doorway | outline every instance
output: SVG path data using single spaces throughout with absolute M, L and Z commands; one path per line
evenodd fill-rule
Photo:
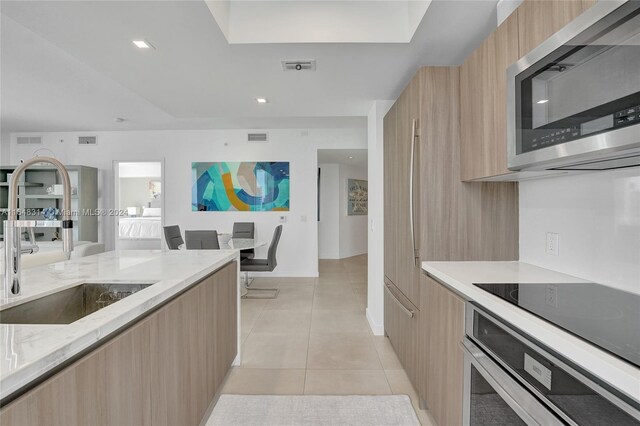
M 164 202 L 163 187 L 164 189 L 164 161 L 147 161 L 143 162 L 117 161 L 114 164 L 115 188 L 114 194 L 115 216 L 115 250 L 159 250 L 163 248 Z
M 339 260 L 366 255 L 368 250 L 367 245 L 368 235 L 367 231 L 368 215 L 368 161 L 366 149 L 351 150 L 343 149 L 318 149 L 318 156 L 318 217 L 318 254 L 319 260 Z

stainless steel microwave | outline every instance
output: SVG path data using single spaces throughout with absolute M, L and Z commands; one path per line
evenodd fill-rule
M 614 1 L 601 0 L 561 30 L 507 69 L 508 97 L 507 117 L 508 167 L 512 170 L 596 170 L 640 166 L 640 0 Z

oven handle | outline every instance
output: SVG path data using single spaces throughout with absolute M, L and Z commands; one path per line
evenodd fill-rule
M 555 425 L 562 426 L 563 424 L 548 408 L 541 403 L 524 387 L 512 378 L 477 346 L 466 337 L 461 344 L 464 352 L 465 364 L 465 403 L 464 425 L 468 425 L 470 421 L 470 406 L 471 386 L 470 382 L 471 366 L 475 367 L 482 376 L 508 405 L 529 425 L 551 426 Z

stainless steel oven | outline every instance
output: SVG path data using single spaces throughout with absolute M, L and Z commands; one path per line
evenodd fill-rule
M 640 165 L 640 1 L 614 1 L 599 2 L 509 68 L 507 73 L 508 101 L 508 167 L 513 170 L 541 170 L 554 169 L 597 170 Z
M 638 402 L 620 393 L 547 348 L 471 302 L 467 304 L 465 320 L 466 336 L 463 345 L 465 362 L 464 371 L 464 425 L 472 426 L 495 425 L 566 425 L 600 426 L 605 424 L 626 425 L 640 425 L 640 409 Z

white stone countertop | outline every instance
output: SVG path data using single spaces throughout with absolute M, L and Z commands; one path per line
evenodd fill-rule
M 133 282 L 156 283 L 98 311 L 67 325 L 14 325 L 0 324 L 0 399 L 3 399 L 137 318 L 231 261 L 238 258 L 238 250 L 163 251 L 113 251 L 22 271 L 22 294 L 17 297 L 5 297 L 0 294 L 0 311 L 9 307 L 87 282 Z
M 577 283 L 590 282 L 578 278 L 521 262 L 423 262 L 422 269 L 465 299 L 474 301 L 486 309 L 564 356 L 602 380 L 640 403 L 640 369 L 583 340 L 560 328 L 473 285 L 473 283 L 531 283 L 548 284 Z

